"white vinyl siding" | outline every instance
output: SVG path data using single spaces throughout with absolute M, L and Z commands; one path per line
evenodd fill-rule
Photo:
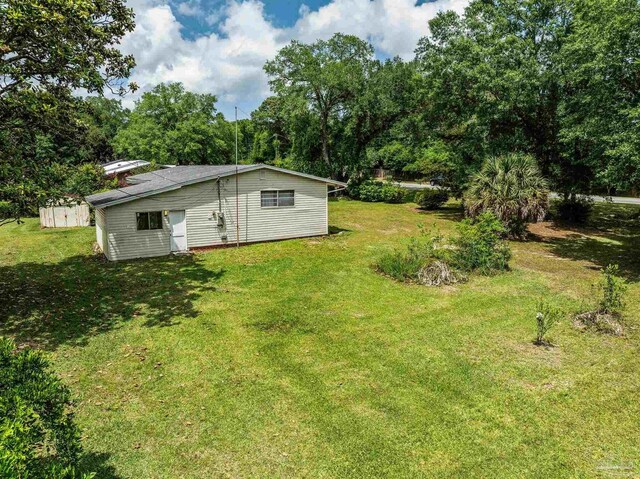
M 104 248 L 107 243 L 106 238 L 106 217 L 103 209 L 96 209 L 95 212 L 96 239 L 99 246 L 107 258 L 109 258 L 108 250 Z
M 170 254 L 170 230 L 167 217 L 163 214 L 163 229 L 138 231 L 136 225 L 136 212 L 149 211 L 186 210 L 188 248 L 236 243 L 236 207 L 235 180 L 232 176 L 220 179 L 220 203 L 218 199 L 218 181 L 212 180 L 184 187 L 180 189 L 105 208 L 108 224 L 106 239 L 110 259 L 117 260 Z M 323 182 L 271 170 L 257 170 L 238 174 L 239 241 L 243 243 L 328 234 L 327 213 L 327 186 Z M 263 190 L 283 190 L 295 192 L 295 206 L 268 208 L 261 208 L 261 194 Z M 226 227 L 218 228 L 215 213 L 221 210 L 224 214 Z

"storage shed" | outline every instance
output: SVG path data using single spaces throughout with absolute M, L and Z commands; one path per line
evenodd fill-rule
M 84 202 L 67 204 L 63 202 L 59 204 L 39 208 L 39 212 L 40 224 L 42 228 L 77 227 L 90 226 L 90 212 L 89 205 Z M 72 198 L 70 201 L 74 201 Z
M 89 196 L 85 200 L 95 208 L 95 217 L 97 241 L 108 260 L 120 260 L 143 257 L 161 256 L 194 248 L 231 244 L 257 242 L 328 234 L 328 186 L 345 187 L 345 183 L 267 165 L 239 165 L 199 166 L 180 166 L 127 177 L 129 186 Z

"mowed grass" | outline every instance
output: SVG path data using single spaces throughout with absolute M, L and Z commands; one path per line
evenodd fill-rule
M 611 471 L 640 475 L 640 339 L 637 328 L 640 309 L 640 230 L 635 209 L 601 205 L 590 228 L 567 230 L 549 223 L 536 229 L 539 239 L 513 244 L 512 272 L 492 277 L 472 277 L 468 284 L 438 289 L 397 283 L 375 273 L 371 265 L 384 250 L 400 245 L 423 224 L 450 233 L 460 213 L 452 207 L 436 213 L 419 213 L 410 205 L 389 205 L 343 201 L 330 203 L 330 222 L 336 234 L 326 238 L 303 239 L 216 250 L 185 257 L 108 263 L 93 255 L 94 229 L 40 230 L 36 220 L 0 228 L 0 333 L 49 350 L 55 368 L 77 397 L 77 418 L 82 428 L 88 466 L 106 478 L 301 477 L 483 477 L 609 477 Z M 617 261 L 629 283 L 626 337 L 619 338 L 576 331 L 568 319 L 551 332 L 552 348 L 534 347 L 535 305 L 542 296 L 572 312 L 591 299 L 599 267 Z

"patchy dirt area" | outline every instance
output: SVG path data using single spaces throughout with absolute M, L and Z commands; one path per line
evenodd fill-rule
M 589 329 L 606 334 L 610 334 L 616 336 L 624 336 L 624 329 L 621 317 L 619 314 L 614 314 L 604 313 L 597 311 L 591 311 L 579 314 L 575 317 L 573 323 L 575 327 L 581 330 Z
M 561 225 L 550 221 L 546 221 L 542 222 L 529 224 L 528 231 L 538 239 L 542 241 L 547 241 L 559 239 L 572 239 L 585 238 L 591 233 L 592 234 L 597 232 L 595 230 L 589 231 L 585 228 L 579 228 Z

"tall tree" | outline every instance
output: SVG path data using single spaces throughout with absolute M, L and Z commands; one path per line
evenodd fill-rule
M 599 187 L 629 187 L 631 179 L 638 178 L 637 114 L 639 83 L 638 43 L 640 38 L 638 2 L 634 0 L 472 0 L 462 17 L 452 12 L 443 12 L 430 22 L 430 35 L 420 40 L 416 54 L 430 94 L 429 108 L 425 112 L 426 121 L 442 140 L 456 147 L 462 160 L 477 167 L 485 156 L 523 150 L 534 155 L 555 186 L 567 196 Z
M 103 163 L 117 159 L 113 146 L 114 139 L 119 130 L 123 128 L 126 124 L 130 113 L 128 109 L 123 108 L 120 100 L 106 98 L 99 96 L 90 96 L 85 99 L 79 120 L 85 131 L 84 136 L 84 141 L 88 158 L 95 162 Z
M 359 162 L 356 168 L 351 168 L 350 174 L 358 174 L 372 166 L 366 160 L 366 149 L 379 138 L 385 136 L 408 117 L 412 116 L 424 107 L 426 99 L 422 90 L 422 82 L 416 71 L 414 63 L 406 63 L 397 57 L 384 62 L 376 61 L 370 63 L 366 79 L 361 92 L 354 99 L 349 110 L 344 115 L 346 126 L 340 144 L 341 158 L 354 158 Z M 407 139 L 403 138 L 404 147 L 407 147 Z
M 274 60 L 264 66 L 270 77 L 270 84 L 275 96 L 269 99 L 269 103 L 278 105 L 281 113 L 271 114 L 272 127 L 269 132 L 285 144 L 290 142 L 288 162 L 298 168 L 343 178 L 356 174 L 367 168 L 366 147 L 390 128 L 418 103 L 417 86 L 419 79 L 412 64 L 407 64 L 398 59 L 381 62 L 374 59 L 371 45 L 353 36 L 336 34 L 329 40 L 306 45 L 295 41 L 281 50 Z M 265 112 L 270 111 L 270 106 L 265 102 L 262 107 Z M 276 127 L 285 131 L 273 131 Z M 263 141 L 268 141 L 272 138 L 267 136 Z
M 462 17 L 452 12 L 440 13 L 430 24 L 431 35 L 420 40 L 416 54 L 431 92 L 432 108 L 429 113 L 444 139 L 452 141 L 463 139 L 459 146 L 472 154 L 466 159 L 479 165 L 485 155 L 520 150 L 531 151 L 545 165 L 556 163 L 559 155 L 557 117 L 559 97 L 559 81 L 556 69 L 556 56 L 566 34 L 569 14 L 562 0 L 497 0 L 489 2 L 473 0 Z
M 265 99 L 259 107 L 251 113 L 251 120 L 254 128 L 253 141 L 250 157 L 251 162 L 268 163 L 274 163 L 280 161 L 287 153 L 291 147 L 291 143 L 288 131 L 288 119 L 282 99 L 276 96 L 272 96 Z
M 301 117 L 311 116 L 307 119 L 317 122 L 320 145 L 320 159 L 328 172 L 332 172 L 334 161 L 331 140 L 334 130 L 334 123 L 347 108 L 347 104 L 363 89 L 369 65 L 373 60 L 373 48 L 367 43 L 353 36 L 337 34 L 327 41 L 320 40 L 312 44 L 305 44 L 295 41 L 281 50 L 274 60 L 266 63 L 265 70 L 270 77 L 270 85 L 275 94 L 285 100 L 290 112 Z
M 114 140 L 115 151 L 127 158 L 145 160 L 152 163 L 203 164 L 221 164 L 233 162 L 234 156 L 234 128 L 215 108 L 216 96 L 209 94 L 199 94 L 186 91 L 181 83 L 158 84 L 152 91 L 144 93 L 131 113 L 127 125 L 118 132 Z
M 17 219 L 25 212 L 25 207 L 33 208 L 61 194 L 59 186 L 64 179 L 61 166 L 61 153 L 52 138 L 60 139 L 64 143 L 72 142 L 80 127 L 77 116 L 79 100 L 72 96 L 72 91 L 80 89 L 101 94 L 106 88 L 122 94 L 136 85 L 124 83 L 134 65 L 133 57 L 122 54 L 116 47 L 120 39 L 134 28 L 133 13 L 122 0 L 7 0 L 0 3 L 0 165 L 0 223 Z M 53 155 L 43 155 L 42 141 L 54 145 Z
M 568 155 L 588 163 L 596 174 L 596 183 L 608 189 L 631 190 L 640 188 L 640 3 L 635 0 L 581 0 L 574 3 L 574 18 L 571 32 L 562 51 L 561 68 L 565 77 L 563 112 L 561 119 L 561 140 Z

